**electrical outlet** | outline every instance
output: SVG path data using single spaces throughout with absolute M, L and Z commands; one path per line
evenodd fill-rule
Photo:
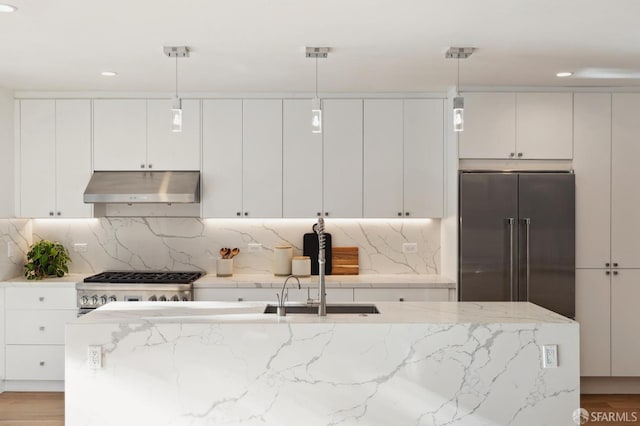
M 558 362 L 558 348 L 556 344 L 552 345 L 542 345 L 543 357 L 543 368 L 557 368 L 559 363 Z
M 88 364 L 90 369 L 102 369 L 102 347 L 97 345 L 88 346 Z
M 417 253 L 417 243 L 403 243 L 402 246 L 402 252 L 405 253 Z
M 262 246 L 262 244 L 258 243 L 249 243 L 247 249 L 248 252 L 258 252 L 261 250 Z
M 84 253 L 87 252 L 88 248 L 88 244 L 86 243 L 74 243 L 73 246 L 74 252 L 80 252 Z
M 8 258 L 12 258 L 14 256 L 15 248 L 15 243 L 13 242 L 8 242 L 7 245 L 7 256 Z

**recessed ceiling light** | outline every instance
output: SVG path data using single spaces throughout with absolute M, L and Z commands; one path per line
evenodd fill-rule
M 117 76 L 118 74 L 117 72 L 111 71 L 104 71 L 100 73 L 102 74 L 101 75 L 106 77 L 110 77 Z
M 11 13 L 16 11 L 17 9 L 17 7 L 7 4 L 0 4 L 0 13 Z
M 568 77 L 573 75 L 573 72 L 559 72 L 555 75 L 558 77 Z

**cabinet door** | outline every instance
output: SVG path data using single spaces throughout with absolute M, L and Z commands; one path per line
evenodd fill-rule
M 403 100 L 364 100 L 364 218 L 386 218 L 402 216 L 403 208 Z
M 155 170 L 200 170 L 200 100 L 182 100 L 183 118 L 182 132 L 171 132 L 171 110 L 172 102 L 168 100 L 147 100 L 147 158 L 148 168 Z
M 146 168 L 146 100 L 110 100 L 100 99 L 94 101 L 94 170 L 140 170 Z
M 611 363 L 613 376 L 640 376 L 640 341 L 638 337 L 638 303 L 640 299 L 640 270 L 622 270 L 613 276 L 611 282 Z
M 498 159 L 511 158 L 515 157 L 516 125 L 516 96 L 512 93 L 464 93 L 465 106 L 464 115 L 464 132 L 458 133 L 459 149 L 459 157 L 465 159 Z
M 322 151 L 322 134 L 315 134 L 311 132 L 311 100 L 284 100 L 283 105 L 283 216 L 287 218 L 306 218 L 315 217 L 322 211 L 322 168 L 323 164 Z
M 0 380 L 4 380 L 5 376 L 5 339 L 4 335 L 5 331 L 5 318 L 4 309 L 5 305 L 4 300 L 4 289 L 0 287 Z
M 216 289 L 207 288 L 203 289 L 195 289 L 195 301 L 226 301 L 230 302 L 243 301 L 245 302 L 250 301 L 264 302 L 276 304 L 277 302 L 276 293 L 281 293 L 281 288 L 218 288 Z M 306 302 L 309 294 L 308 288 L 299 289 L 292 287 L 288 289 L 288 302 Z
M 610 261 L 611 179 L 611 95 L 598 93 L 575 93 L 574 98 L 574 150 L 573 167 L 575 172 L 576 192 L 576 268 L 605 268 Z
M 329 217 L 350 218 L 361 218 L 363 214 L 363 205 L 362 201 L 363 191 L 363 101 L 347 99 L 323 100 L 323 149 L 324 185 L 323 189 L 324 211 Z
M 580 376 L 611 376 L 611 371 L 611 280 L 610 276 L 605 273 L 609 270 L 601 269 L 576 269 L 576 312 L 575 319 L 580 323 Z
M 640 207 L 640 192 L 637 187 L 640 180 L 640 171 L 637 160 L 640 156 L 640 121 L 638 117 L 640 113 L 640 94 L 613 94 L 612 113 L 612 162 L 611 209 L 611 258 L 612 262 L 623 268 L 640 268 L 640 223 L 637 218 Z
M 282 217 L 282 100 L 244 100 L 243 105 L 243 203 L 245 216 L 259 218 L 277 218 Z
M 216 218 L 225 218 L 242 216 L 242 172 L 243 168 L 242 159 L 242 100 L 204 100 L 203 105 L 202 195 L 203 217 Z
M 573 155 L 573 135 L 572 131 L 573 115 L 572 105 L 573 99 L 571 93 L 517 93 L 516 137 L 517 157 L 524 159 L 571 159 Z
M 55 100 L 21 100 L 21 113 L 20 130 L 21 134 L 20 155 L 20 189 L 21 210 L 20 217 L 47 217 L 55 215 Z
M 83 203 L 83 194 L 91 176 L 91 104 L 89 100 L 56 100 L 56 161 L 56 216 L 76 218 L 86 218 L 92 216 L 92 205 Z
M 422 217 L 433 218 L 442 217 L 443 213 L 444 185 L 444 168 L 443 145 L 444 131 L 443 108 L 443 100 L 404 100 L 404 216 L 409 217 Z
M 354 298 L 355 302 L 405 302 L 430 302 L 449 301 L 449 289 L 408 289 L 404 288 L 392 289 L 362 289 L 358 288 L 354 290 Z

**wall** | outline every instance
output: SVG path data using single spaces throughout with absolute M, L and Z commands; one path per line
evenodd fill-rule
M 23 275 L 23 266 L 26 260 L 26 253 L 32 241 L 32 221 L 25 219 L 0 219 L 0 280 L 4 280 Z
M 156 269 L 187 270 L 199 269 L 215 273 L 215 260 L 221 247 L 239 247 L 241 251 L 234 263 L 235 273 L 271 273 L 272 247 L 282 243 L 290 243 L 294 248 L 294 254 L 302 254 L 303 234 L 311 231 L 314 220 L 292 220 L 288 219 L 268 220 L 169 218 L 105 218 L 78 220 L 36 219 L 32 221 L 34 240 L 47 239 L 61 241 L 69 250 L 72 258 L 70 273 L 92 273 L 110 269 L 130 270 L 135 269 L 149 270 Z M 350 220 L 328 219 L 326 231 L 332 234 L 333 246 L 359 246 L 360 273 L 440 273 L 440 221 L 424 219 L 396 220 Z M 416 254 L 402 254 L 402 242 L 415 242 L 419 246 Z M 84 253 L 73 252 L 73 243 L 88 243 L 88 251 Z M 248 253 L 247 243 L 262 243 L 261 251 Z
M 0 218 L 5 217 L 12 217 L 14 214 L 14 122 L 14 103 L 13 92 L 6 89 L 0 88 L 0 190 Z

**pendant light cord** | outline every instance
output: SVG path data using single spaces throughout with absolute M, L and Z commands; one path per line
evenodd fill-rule
M 460 73 L 460 69 L 459 64 L 460 56 L 458 56 L 457 59 L 457 80 L 456 91 L 457 95 L 459 95 L 459 91 Z
M 315 97 L 318 98 L 318 59 L 316 55 L 315 62 Z
M 176 65 L 175 83 L 175 95 L 177 99 L 178 97 L 178 56 L 176 56 L 176 62 L 175 67 Z

